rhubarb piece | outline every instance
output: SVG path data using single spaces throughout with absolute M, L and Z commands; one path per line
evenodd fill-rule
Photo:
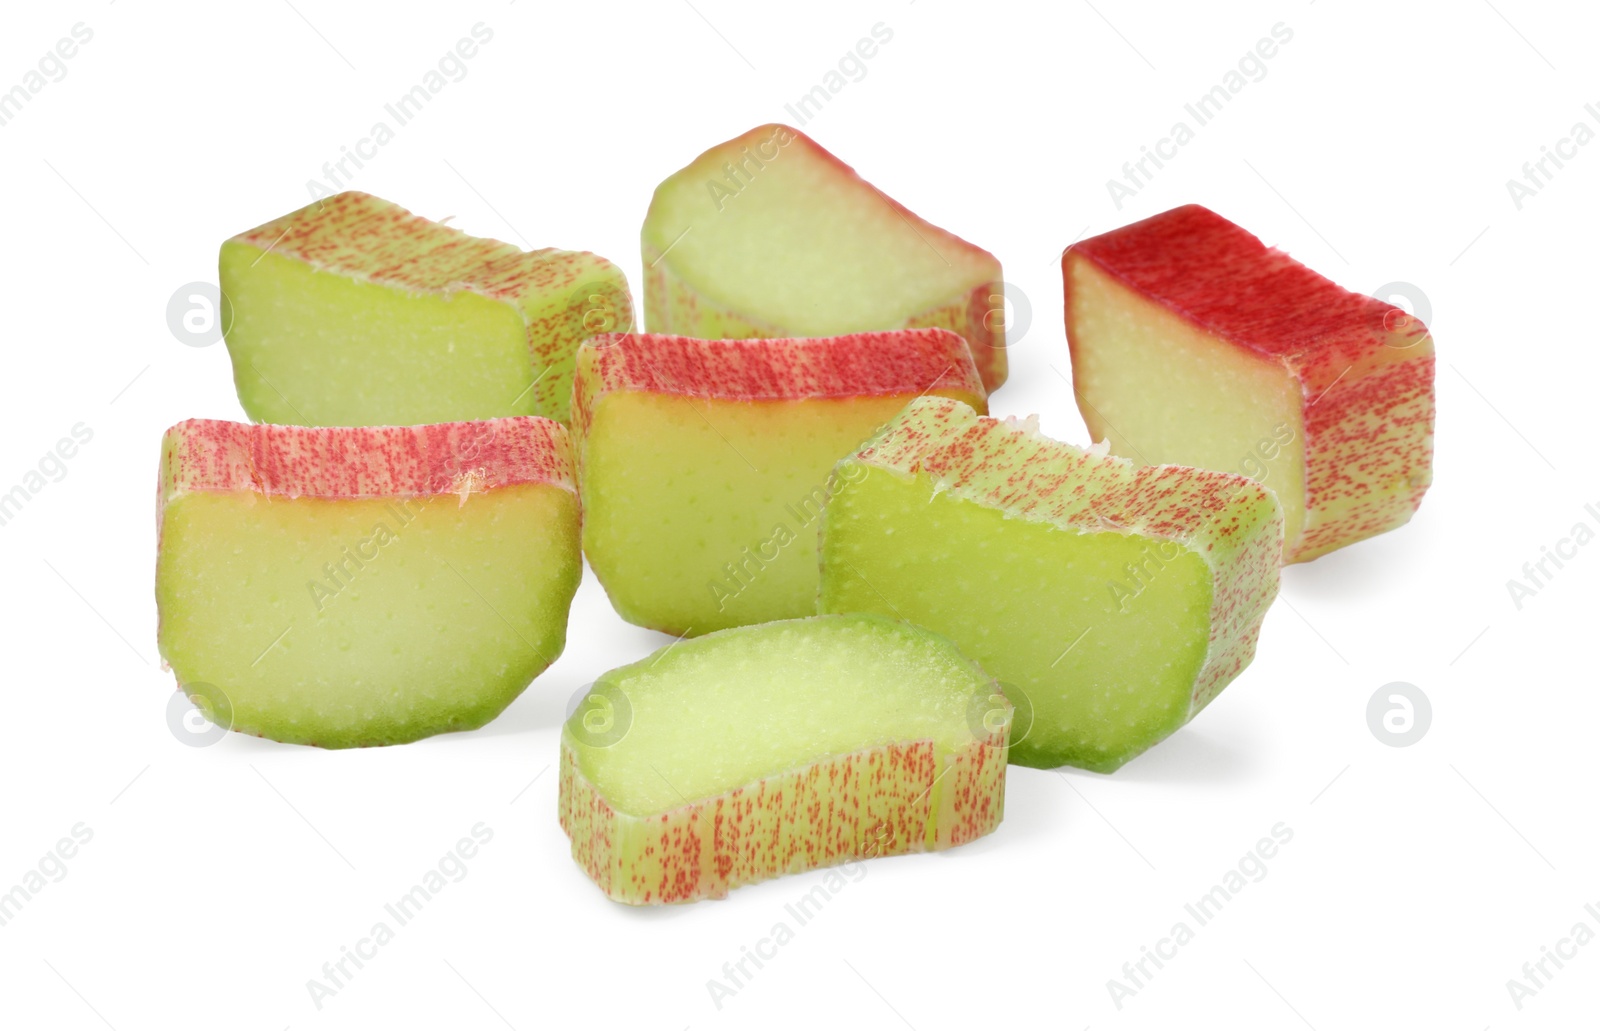
M 227 701 L 233 729 L 287 742 L 336 747 L 401 743 L 445 731 L 476 728 L 497 716 L 564 648 L 568 608 L 579 581 L 578 512 L 567 431 L 560 424 L 535 416 L 446 425 L 321 429 L 192 420 L 169 429 L 164 440 L 159 502 L 157 588 L 160 651 L 186 693 Z
M 874 616 L 816 616 L 718 632 L 695 641 L 671 644 L 646 660 L 604 674 L 562 729 L 559 816 L 577 862 L 610 898 L 629 904 L 674 903 L 724 897 L 733 888 L 772 877 L 870 857 L 951 848 L 991 832 L 1002 818 L 1007 744 L 1013 708 L 992 680 L 947 640 L 924 629 Z
M 1108 773 L 1184 725 L 1251 661 L 1263 616 L 1278 588 L 1283 519 L 1271 493 L 1245 477 L 1173 466 L 1146 467 L 1042 437 L 1033 418 L 1022 422 L 984 418 L 958 402 L 927 397 L 912 404 L 837 471 L 842 486 L 823 514 L 820 611 L 888 613 L 946 635 L 999 679 L 1018 707 L 1031 706 L 1031 721 L 1018 718 L 1010 760 L 1035 768 L 1071 765 Z
M 631 329 L 632 308 L 625 279 L 616 266 L 594 254 L 547 249 L 524 252 L 509 244 L 473 237 L 367 194 L 346 191 L 230 239 L 220 249 L 220 284 L 233 309 L 226 335 L 238 396 L 247 414 L 255 421 L 319 426 L 406 425 L 531 414 L 566 421 L 570 401 L 573 357 L 578 344 L 595 332 Z
M 994 391 L 1006 378 L 1002 268 L 993 255 L 917 217 L 857 175 L 855 171 L 797 130 L 772 123 L 710 149 L 657 186 L 642 232 L 646 319 L 650 331 L 708 337 L 827 336 L 919 326 L 947 327 L 968 342 L 987 390 Z
M 1113 452 L 1144 464 L 1173 463 L 1244 473 L 1276 490 L 1285 513 L 1285 562 L 1302 562 L 1408 522 L 1431 482 L 1434 411 L 1434 347 L 1422 322 L 1385 302 L 1348 292 L 1204 207 L 1190 204 L 1076 244 L 1063 255 L 1067 328 L 1078 404 L 1094 440 L 1109 440 Z
M 831 469 L 912 399 L 927 392 L 956 397 L 981 408 L 985 395 L 965 345 L 955 333 L 940 329 L 914 329 L 817 339 L 713 340 L 639 334 L 599 336 L 580 350 L 573 426 L 579 459 L 585 554 L 618 612 L 628 621 L 683 637 L 729 627 L 814 614 L 817 585 L 816 534 L 819 511 L 836 488 Z

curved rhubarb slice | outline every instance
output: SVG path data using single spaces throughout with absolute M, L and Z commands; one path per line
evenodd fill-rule
M 838 470 L 842 487 L 823 513 L 821 611 L 879 612 L 944 633 L 998 678 L 1021 711 L 1013 730 L 1011 761 L 1048 768 L 1067 764 L 1108 773 L 1179 728 L 1214 698 L 1252 659 L 1263 616 L 1278 588 L 1283 519 L 1271 493 L 1244 477 L 1173 466 L 1145 467 L 1042 437 L 1032 419 L 1020 423 L 984 418 L 958 402 L 929 398 L 915 402 Z
M 829 152 L 792 127 L 770 123 L 710 149 L 657 186 L 642 231 L 647 326 L 652 332 L 711 337 L 828 336 L 926 325 L 951 329 L 967 340 L 987 389 L 992 392 L 1006 380 L 1002 269 L 995 256 L 922 219 L 888 197 Z
M 549 419 L 526 417 L 430 426 L 322 429 L 190 420 L 165 435 L 159 499 L 157 585 L 159 650 L 185 692 L 208 703 L 204 711 L 222 726 L 283 741 L 332 747 L 389 744 L 480 726 L 498 715 L 563 650 L 569 606 L 581 575 L 577 505 L 566 429 Z
M 407 425 L 533 414 L 566 421 L 570 400 L 573 356 L 579 343 L 594 333 L 632 328 L 632 307 L 625 278 L 612 263 L 590 253 L 545 249 L 526 252 L 492 239 L 476 238 L 364 193 L 346 191 L 227 240 L 220 252 L 220 285 L 233 313 L 226 334 L 238 395 L 247 414 L 255 421 L 320 426 Z
M 573 425 L 579 455 L 585 553 L 618 612 L 628 621 L 684 637 L 751 623 L 814 614 L 818 575 L 815 549 L 818 513 L 836 487 L 831 469 L 913 398 L 931 392 L 983 407 L 985 394 L 961 337 L 945 329 L 917 329 L 817 339 L 725 340 L 634 334 L 597 337 L 580 351 Z
M 733 888 L 772 877 L 869 857 L 951 848 L 991 832 L 1002 818 L 1010 705 L 991 679 L 946 639 L 917 627 L 872 616 L 815 616 L 730 630 L 674 645 L 601 677 L 562 730 L 559 814 L 575 860 L 610 898 L 630 904 L 675 903 L 723 897 Z
M 1349 292 L 1205 208 L 1190 204 L 1076 244 L 1063 255 L 1067 327 L 1078 404 L 1094 440 L 1109 440 L 1113 452 L 1143 463 L 1173 463 L 1244 473 L 1277 491 L 1285 512 L 1285 562 L 1305 561 L 1408 522 L 1432 480 L 1435 348 L 1423 323 L 1388 303 Z

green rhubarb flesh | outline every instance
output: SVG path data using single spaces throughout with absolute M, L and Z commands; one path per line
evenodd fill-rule
M 317 426 L 410 425 L 536 414 L 564 421 L 569 415 L 574 353 L 592 333 L 630 328 L 632 317 L 626 282 L 614 265 L 592 254 L 549 249 L 527 252 L 497 241 L 475 238 L 365 194 L 346 192 L 226 241 L 219 258 L 220 283 L 233 315 L 225 335 L 241 405 L 254 421 Z
M 1194 552 L 1182 551 L 1138 592 L 1125 567 L 1159 561 L 1149 539 L 1116 533 L 1067 533 L 1043 524 L 1016 522 L 999 510 L 940 491 L 929 475 L 907 477 L 857 464 L 856 481 L 835 499 L 829 525 L 838 528 L 825 560 L 839 569 L 825 580 L 824 610 L 894 612 L 963 641 L 977 659 L 1031 703 L 1031 726 L 1020 726 L 1010 759 L 1020 765 L 1047 767 L 1067 764 L 1093 769 L 1113 767 L 1146 742 L 1163 738 L 1187 720 L 1190 688 L 1205 658 L 1211 590 L 1209 572 Z
M 1004 383 L 1006 372 L 1001 266 L 994 256 L 905 209 L 805 135 L 784 125 L 764 125 L 708 150 L 657 186 L 642 232 L 647 323 L 652 332 L 711 337 L 828 336 L 912 326 L 939 326 L 964 336 L 989 392 Z
M 587 518 L 584 524 L 584 548 L 620 614 L 629 621 L 674 634 L 700 635 L 725 628 L 813 614 L 818 580 L 816 545 L 819 516 L 832 489 L 831 468 L 912 399 L 910 395 L 850 400 L 715 401 L 628 392 L 608 397 L 598 408 L 588 439 L 583 481 Z
M 551 533 L 552 526 L 577 523 L 572 494 L 549 486 L 527 485 L 458 508 L 454 496 L 407 502 L 307 499 L 267 504 L 250 495 L 196 495 L 177 502 L 167 513 L 158 579 L 162 652 L 183 685 L 208 684 L 220 689 L 232 707 L 232 728 L 279 740 L 333 748 L 403 742 L 441 732 L 476 728 L 497 716 L 563 649 L 568 605 L 580 575 L 575 551 Z M 373 557 L 358 569 L 344 554 L 364 541 Z M 322 568 L 334 562 L 337 578 Z
M 235 360 L 235 383 L 243 409 L 255 421 L 305 425 L 407 425 L 538 413 L 530 385 L 537 374 L 529 360 L 525 327 L 512 308 L 469 293 L 402 295 L 380 284 L 321 272 L 305 264 L 244 245 L 229 244 L 221 255 L 222 282 L 237 315 L 227 339 Z
M 1002 815 L 1006 741 L 1012 709 L 988 675 L 944 638 L 922 628 L 870 615 L 812 617 L 733 629 L 669 646 L 647 659 L 603 675 L 562 730 L 561 822 L 573 839 L 574 856 L 610 896 L 633 904 L 717 897 L 744 882 L 867 856 L 948 847 L 990 831 Z
M 708 340 L 650 335 L 598 337 L 580 351 L 574 431 L 580 442 L 584 551 L 617 611 L 628 621 L 680 636 L 700 635 L 725 628 L 814 614 L 818 583 L 817 534 L 822 509 L 835 488 L 833 467 L 919 394 L 930 393 L 985 404 L 983 388 L 960 336 L 944 330 L 920 329 L 801 340 Z
M 915 404 L 837 471 L 842 486 L 824 514 L 821 611 L 884 613 L 945 633 L 999 679 L 1020 710 L 1013 730 L 1011 762 L 1045 768 L 1067 765 L 1108 773 L 1182 726 L 1250 660 L 1262 615 L 1276 589 L 1282 517 L 1269 493 L 1243 478 L 1176 468 L 1139 472 L 1129 463 L 1045 439 L 1029 425 L 1000 423 L 931 399 Z
M 392 744 L 482 725 L 497 716 L 564 648 L 568 610 L 581 574 L 577 500 L 570 485 L 545 482 L 482 483 L 480 471 L 466 470 L 456 487 L 381 496 L 293 494 L 196 481 L 208 474 L 169 473 L 162 508 L 156 584 L 159 650 L 185 692 L 221 707 L 207 715 L 229 729 L 288 742 L 332 748 Z M 223 466 L 229 457 L 185 438 L 186 424 L 169 432 L 169 452 L 192 447 L 196 465 Z M 398 459 L 346 442 L 350 458 L 385 477 Z M 347 434 L 356 431 L 202 424 L 245 429 Z M 168 457 L 169 469 L 186 461 Z

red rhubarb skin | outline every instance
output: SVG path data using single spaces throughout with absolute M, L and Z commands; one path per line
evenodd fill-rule
M 415 293 L 471 292 L 515 307 L 526 322 L 530 354 L 538 368 L 561 367 L 584 338 L 598 330 L 632 326 L 632 302 L 622 272 L 599 255 L 549 248 L 526 251 L 495 239 L 474 237 L 453 228 L 416 215 L 393 203 L 359 191 L 347 191 L 314 203 L 234 237 L 230 242 L 246 244 L 330 272 Z M 534 387 L 542 411 L 559 414 L 545 388 Z
M 491 238 L 479 238 L 414 214 L 400 206 L 362 192 L 348 190 L 238 235 L 233 239 L 331 271 L 417 292 L 466 290 L 513 304 L 532 292 L 577 285 L 597 255 L 549 248 L 527 251 Z
M 964 339 L 950 330 L 929 328 L 871 332 L 824 338 L 706 339 L 660 334 L 602 334 L 591 339 L 579 351 L 573 401 L 573 430 L 580 440 L 587 436 L 599 400 L 609 392 L 628 391 L 743 402 L 886 396 L 931 393 L 960 397 L 982 410 L 987 402 L 984 387 Z
M 966 340 L 987 391 L 993 392 L 1006 381 L 1008 374 L 1004 321 L 1002 268 L 997 258 L 986 250 L 923 219 L 861 177 L 854 168 L 798 130 L 779 123 L 769 123 L 705 151 L 686 168 L 720 152 L 734 154 L 777 138 L 789 140 L 781 146 L 801 149 L 829 167 L 836 176 L 859 188 L 874 191 L 904 222 L 926 239 L 936 239 L 941 247 L 958 248 L 983 259 L 992 269 L 991 279 L 946 302 L 907 317 L 905 327 L 948 327 Z M 708 323 L 717 327 L 719 335 L 733 337 L 784 337 L 785 330 L 703 299 L 699 291 L 672 273 L 665 255 L 646 242 L 644 248 L 646 313 L 649 327 L 669 329 Z
M 618 812 L 580 771 L 575 751 L 563 743 L 558 818 L 571 840 L 573 858 L 611 899 L 635 905 L 678 903 L 725 897 L 732 888 L 777 876 L 859 859 L 950 848 L 991 832 L 1002 819 L 1009 727 L 957 751 L 940 766 L 932 741 L 893 743 L 830 759 L 659 814 L 635 816 Z M 782 827 L 810 827 L 813 833 L 785 834 Z
M 1031 424 L 980 417 L 961 403 L 929 396 L 912 404 L 854 456 L 854 460 L 907 475 L 926 473 L 942 491 L 1003 511 L 1009 516 L 1084 532 L 1134 533 L 1172 541 L 1199 554 L 1211 569 L 1213 592 L 1208 652 L 1191 694 L 1191 717 L 1212 700 L 1253 658 L 1262 619 L 1279 589 L 1283 521 L 1277 502 L 1262 485 L 1242 476 L 1178 466 L 1139 466 L 1119 457 L 1097 455 L 1039 435 Z
M 1281 367 L 1301 385 L 1305 442 L 1307 520 L 1299 540 L 1286 542 L 1285 561 L 1303 561 L 1402 524 L 1415 512 L 1432 479 L 1435 357 L 1431 337 L 1421 321 L 1383 301 L 1348 291 L 1201 205 L 1186 205 L 1072 245 L 1063 257 L 1067 333 L 1075 367 L 1078 359 L 1069 263 L 1083 259 L 1128 289 L 1258 359 Z M 1332 518 L 1317 518 L 1335 504 L 1348 505 Z
M 572 448 L 564 425 L 543 417 L 529 416 L 407 427 L 305 427 L 192 419 L 169 428 L 164 438 L 157 524 L 169 502 L 184 493 L 247 491 L 274 497 L 343 499 L 419 496 L 484 491 L 517 484 L 543 483 L 575 493 Z

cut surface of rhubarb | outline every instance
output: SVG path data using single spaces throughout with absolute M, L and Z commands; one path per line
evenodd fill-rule
M 921 628 L 880 617 L 815 616 L 740 628 L 670 645 L 649 658 L 601 676 L 562 730 L 560 817 L 578 863 L 612 899 L 634 905 L 724 897 L 731 888 L 779 875 L 876 856 L 944 849 L 993 831 L 1002 817 L 1007 737 L 1013 709 L 989 676 L 946 639 Z
M 1261 481 L 1278 494 L 1285 513 L 1285 561 L 1305 561 L 1408 522 L 1431 481 L 1434 411 L 1434 348 L 1423 323 L 1387 302 L 1348 292 L 1204 207 L 1188 205 L 1075 244 L 1065 254 L 1066 319 L 1078 405 L 1094 440 L 1110 440 L 1112 452 L 1142 463 L 1173 463 L 1240 473 Z
M 952 329 L 966 339 L 987 389 L 992 392 L 1006 379 L 1003 287 L 1000 264 L 992 255 L 906 210 L 800 131 L 772 123 L 712 148 L 663 182 L 655 192 L 642 232 L 647 328 L 654 332 L 710 337 L 828 336 L 920 325 Z
M 958 402 L 927 397 L 912 404 L 839 469 L 841 487 L 823 514 L 821 611 L 874 612 L 905 619 L 946 635 L 997 678 L 1018 707 L 1010 761 L 1039 768 L 1068 764 L 1108 773 L 1176 730 L 1206 706 L 1252 659 L 1262 618 L 1277 590 L 1282 520 L 1273 495 L 1245 477 L 1172 466 L 1145 467 L 1042 437 L 1033 423 L 987 419 Z
M 678 635 L 697 635 L 728 627 L 813 614 L 818 580 L 816 541 L 819 512 L 835 489 L 832 468 L 910 401 L 923 394 L 955 397 L 982 408 L 985 394 L 962 339 L 946 329 L 916 329 L 812 339 L 711 340 L 646 334 L 602 335 L 580 349 L 573 426 L 579 460 L 585 553 L 618 612 L 630 622 Z
M 220 283 L 233 312 L 226 334 L 239 399 L 255 421 L 320 426 L 407 425 L 535 414 L 564 421 L 569 413 L 574 352 L 582 340 L 596 332 L 628 330 L 633 321 L 626 279 L 613 264 L 593 254 L 549 249 L 526 251 L 492 239 L 476 238 L 364 193 L 346 192 L 320 201 L 228 240 L 220 249 Z
M 471 729 L 493 719 L 563 650 L 568 610 L 579 580 L 578 513 L 568 435 L 562 425 L 536 416 L 416 427 L 310 428 L 194 420 L 172 427 L 163 441 L 157 575 L 160 651 L 186 693 L 227 703 L 223 726 L 281 741 L 337 747 L 399 743 L 445 731 Z

